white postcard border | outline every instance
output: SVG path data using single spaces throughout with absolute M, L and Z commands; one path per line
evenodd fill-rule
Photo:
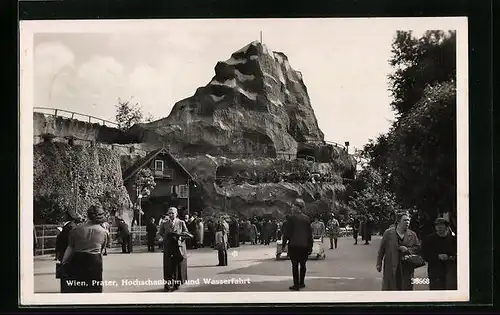
M 468 30 L 466 17 L 443 17 L 439 18 L 362 18 L 368 23 L 376 19 L 381 23 L 390 23 L 394 25 L 394 30 L 401 29 L 409 30 L 415 28 L 457 30 L 457 222 L 459 233 L 457 233 L 458 251 L 458 291 L 420 291 L 400 292 L 378 291 L 356 291 L 342 292 L 336 291 L 314 292 L 230 292 L 204 293 L 196 292 L 154 293 L 146 292 L 142 294 L 129 293 L 77 294 L 43 293 L 34 293 L 33 226 L 33 98 L 33 37 L 35 33 L 64 33 L 155 32 L 165 32 L 165 20 L 96 20 L 20 21 L 20 197 L 20 305 L 48 305 L 149 304 L 187 304 L 262 303 L 363 303 L 386 302 L 448 302 L 469 301 L 469 208 L 468 95 Z M 170 20 L 169 23 L 186 23 L 193 25 L 201 20 Z M 236 20 L 218 20 L 214 25 L 232 23 Z M 288 19 L 275 19 L 276 23 Z M 335 18 L 336 21 L 347 20 Z M 319 21 L 330 19 L 315 19 Z

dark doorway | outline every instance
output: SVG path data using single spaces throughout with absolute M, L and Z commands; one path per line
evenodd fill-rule
M 169 203 L 168 202 L 168 197 L 151 197 L 142 202 L 142 207 L 144 214 L 143 218 L 141 220 L 141 224 L 144 225 L 149 221 L 152 216 L 155 220 L 156 223 L 162 215 L 167 212 Z

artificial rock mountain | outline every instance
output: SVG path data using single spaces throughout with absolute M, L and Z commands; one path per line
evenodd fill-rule
M 260 213 L 271 213 L 277 216 L 283 215 L 294 198 L 301 197 L 308 203 L 308 209 L 314 212 L 315 204 L 322 209 L 327 209 L 317 202 L 330 202 L 329 209 L 338 201 L 337 194 L 344 189 L 341 179 L 354 170 L 354 161 L 344 150 L 320 143 L 324 138 L 312 109 L 306 87 L 299 72 L 292 69 L 284 53 L 270 52 L 260 42 L 253 42 L 233 54 L 229 60 L 217 63 L 215 67 L 215 75 L 207 85 L 198 89 L 194 95 L 175 104 L 169 116 L 151 123 L 135 125 L 124 138 L 140 142 L 128 145 L 150 151 L 162 145 L 168 145 L 169 149 L 202 185 L 203 213 L 223 211 L 236 213 L 247 218 Z M 113 145 L 111 150 L 89 146 L 87 142 L 75 146 L 55 143 L 41 143 L 34 146 L 34 196 L 36 223 L 55 223 L 63 219 L 62 214 L 67 211 L 74 211 L 84 216 L 85 208 L 92 203 L 101 203 L 108 209 L 117 211 L 127 222 L 131 221 L 131 212 L 126 210 L 130 200 L 122 180 L 122 173 L 142 156 L 136 155 L 135 150 L 117 150 Z M 276 159 L 282 152 L 292 157 L 305 151 L 317 158 L 303 167 L 311 173 L 327 174 L 335 180 L 318 184 L 308 183 L 267 181 L 238 183 L 230 182 L 216 183 L 217 177 L 232 177 L 244 170 L 256 174 L 261 178 L 276 170 L 286 174 L 297 174 L 297 163 Z M 78 124 L 49 124 L 44 118 L 39 125 L 39 133 L 52 132 L 60 136 L 75 135 L 79 138 L 91 138 L 98 142 L 114 140 L 99 136 L 100 131 L 89 134 L 89 128 L 80 128 Z M 231 157 L 231 153 L 251 155 L 245 158 Z M 75 177 L 79 187 L 71 187 Z M 73 206 L 78 200 L 80 207 Z
M 237 153 L 247 153 L 253 156 L 274 156 L 284 154 L 297 155 L 297 149 L 307 143 L 313 144 L 324 141 L 324 136 L 318 125 L 301 73 L 292 69 L 286 56 L 279 52 L 270 52 L 261 42 L 253 42 L 231 55 L 231 59 L 215 64 L 215 77 L 204 87 L 198 88 L 194 95 L 176 103 L 168 117 L 149 123 L 136 125 L 129 131 L 135 136 L 139 138 L 141 142 L 169 144 L 170 149 L 179 153 L 207 153 L 215 155 Z

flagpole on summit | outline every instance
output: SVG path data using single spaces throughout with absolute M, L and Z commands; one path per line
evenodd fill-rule
M 260 43 L 262 44 L 263 43 L 262 38 L 262 31 L 260 31 Z

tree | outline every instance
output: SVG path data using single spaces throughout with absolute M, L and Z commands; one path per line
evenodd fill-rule
M 411 32 L 399 31 L 396 35 L 392 48 L 393 55 L 390 62 L 395 71 L 389 77 L 393 99 L 391 104 L 398 117 L 389 132 L 366 145 L 364 150 L 370 161 L 370 165 L 382 178 L 381 185 L 392 192 L 402 208 L 416 208 L 425 212 L 432 218 L 440 211 L 448 211 L 455 212 L 456 181 L 456 32 L 428 31 L 420 39 L 414 38 Z M 366 194 L 358 194 L 357 198 L 365 203 L 370 201 L 371 196 Z
M 389 76 L 390 88 L 393 99 L 391 105 L 398 115 L 404 116 L 410 112 L 416 103 L 420 100 L 427 85 L 433 85 L 456 78 L 456 31 L 428 31 L 419 39 L 415 38 L 411 32 L 403 31 L 398 31 L 392 46 L 392 51 L 393 55 L 389 62 L 395 69 L 394 73 Z
M 153 190 L 156 185 L 153 172 L 148 168 L 144 168 L 140 170 L 139 170 L 135 178 L 135 184 L 138 194 L 142 195 L 143 198 L 149 196 Z
M 413 109 L 410 113 L 400 120 L 398 125 L 390 135 L 391 147 L 389 153 L 392 186 L 401 203 L 408 207 L 416 207 L 424 210 L 433 217 L 440 211 L 452 210 L 456 194 L 456 88 L 454 80 L 431 86 L 426 88 L 420 101 L 415 104 Z
M 396 200 L 396 196 L 383 185 L 383 178 L 379 172 L 370 166 L 365 166 L 363 170 L 359 172 L 358 177 L 352 182 L 353 193 L 349 201 L 348 206 L 358 214 L 368 214 L 372 216 L 376 224 L 383 224 L 389 221 L 392 214 L 400 208 Z
M 119 98 L 118 101 L 118 105 L 116 105 L 117 111 L 115 118 L 121 130 L 127 130 L 135 124 L 141 122 L 143 117 L 142 111 L 138 103 L 132 104 L 131 100 L 123 101 Z

